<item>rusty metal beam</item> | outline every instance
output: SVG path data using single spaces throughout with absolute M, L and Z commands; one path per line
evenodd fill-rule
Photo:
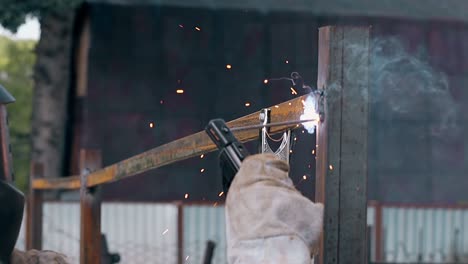
M 367 147 L 369 56 L 369 28 L 343 27 L 324 27 L 319 29 L 319 51 L 318 86 L 325 94 L 323 103 L 324 119 L 318 126 L 317 133 L 316 201 L 324 203 L 325 207 L 324 224 L 324 231 L 320 246 L 319 263 L 367 263 L 367 234 L 366 220 L 367 200 Z
M 88 188 L 86 184 L 89 178 L 89 173 L 102 167 L 102 163 L 101 152 L 96 150 L 80 150 L 80 160 L 81 178 L 82 186 L 80 190 L 80 208 L 81 212 L 80 237 L 80 264 L 99 264 L 101 260 L 101 195 L 99 186 Z
M 129 177 L 179 161 L 193 157 L 216 150 L 216 147 L 209 138 L 204 131 L 202 131 L 155 148 L 135 156 L 92 173 L 88 175 L 86 183 L 88 187 L 94 186 L 119 180 L 124 178 Z M 298 120 L 303 112 L 303 105 L 302 101 L 307 96 L 301 96 L 289 101 L 271 107 L 271 122 L 280 122 L 292 120 Z M 80 188 L 80 176 L 70 176 L 72 177 L 50 179 L 52 178 L 47 178 L 34 180 L 33 185 L 33 189 L 75 189 Z M 227 123 L 230 128 L 259 124 L 259 111 L 232 121 Z M 258 138 L 258 130 L 234 131 L 237 138 L 243 142 L 249 141 Z M 286 126 L 279 126 L 271 128 L 272 133 L 278 133 L 298 125 L 291 124 Z
M 44 166 L 40 163 L 32 162 L 30 172 L 30 185 L 29 194 L 27 198 L 26 226 L 26 250 L 35 249 L 40 250 L 42 247 L 42 236 L 43 214 L 42 216 L 43 208 L 43 195 L 42 190 L 33 189 L 31 186 L 31 182 L 35 179 L 39 179 L 44 177 Z

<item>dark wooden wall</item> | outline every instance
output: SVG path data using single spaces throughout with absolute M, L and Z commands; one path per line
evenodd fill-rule
M 449 92 L 460 108 L 456 121 L 458 132 L 438 134 L 437 118 L 428 109 L 434 108 L 426 97 L 424 107 L 417 102 L 421 95 L 407 92 L 411 90 L 411 83 L 403 81 L 396 91 L 391 85 L 371 93 L 371 118 L 369 136 L 369 198 L 388 201 L 424 202 L 435 201 L 442 202 L 468 200 L 468 195 L 460 189 L 468 184 L 468 179 L 462 174 L 468 170 L 468 158 L 465 154 L 468 144 L 463 132 L 467 132 L 467 120 L 464 114 L 468 100 L 468 93 L 464 86 L 468 60 L 468 48 L 464 41 L 468 36 L 468 27 L 456 23 L 418 22 L 390 19 L 314 17 L 305 13 L 273 13 L 265 14 L 252 11 L 228 11 L 150 6 L 118 6 L 93 3 L 90 7 L 91 31 L 88 72 L 88 94 L 86 100 L 81 147 L 102 149 L 103 164 L 108 165 L 170 141 L 201 130 L 211 118 L 220 117 L 229 120 L 292 98 L 289 81 L 271 81 L 267 84 L 262 83 L 265 78 L 287 77 L 293 71 L 298 71 L 310 85 L 316 84 L 317 46 L 318 26 L 328 24 L 372 24 L 373 39 L 397 37 L 409 55 L 416 54 L 429 61 L 435 72 L 445 73 L 448 78 Z M 187 192 L 193 200 L 218 200 L 221 187 L 217 166 L 217 155 L 213 153 L 203 159 L 197 158 L 156 170 L 139 177 L 105 186 L 103 196 L 108 199 L 151 200 L 169 200 L 182 199 Z M 297 130 L 297 141 L 292 158 L 292 178 L 306 195 L 313 198 L 315 161 L 311 152 L 315 147 L 315 137 Z M 387 104 L 390 99 L 412 106 L 413 116 L 392 114 Z M 184 89 L 185 94 L 176 94 L 176 89 Z M 251 107 L 245 107 L 245 102 L 251 102 Z M 309 176 L 306 181 L 301 180 L 303 175 Z M 226 69 L 227 64 L 233 65 L 231 70 Z M 154 122 L 154 128 L 149 127 L 149 122 Z

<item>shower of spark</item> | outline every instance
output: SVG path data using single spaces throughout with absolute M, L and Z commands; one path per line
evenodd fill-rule
M 309 134 L 313 134 L 315 132 L 315 128 L 317 125 L 319 119 L 319 115 L 316 111 L 316 101 L 314 95 L 309 95 L 304 102 L 304 99 L 302 102 L 304 106 L 304 111 L 302 115 L 300 116 L 300 120 L 308 120 L 313 119 L 317 121 L 311 121 L 303 123 L 304 128 L 308 131 Z

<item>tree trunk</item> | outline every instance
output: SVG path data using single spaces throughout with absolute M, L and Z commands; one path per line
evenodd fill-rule
M 68 96 L 70 88 L 71 64 L 71 57 L 73 22 L 75 13 L 73 9 L 65 12 L 60 12 L 53 11 L 40 18 L 41 30 L 41 37 L 36 49 L 37 60 L 34 72 L 34 80 L 35 84 L 34 89 L 32 123 L 32 160 L 44 163 L 45 177 L 53 177 L 62 176 L 65 153 L 66 127 L 68 112 Z

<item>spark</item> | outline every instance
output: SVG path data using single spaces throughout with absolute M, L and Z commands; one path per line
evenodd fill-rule
M 250 105 L 249 101 L 248 103 L 247 101 L 245 104 L 246 107 L 249 107 Z
M 201 28 L 197 26 L 194 28 L 198 31 L 201 31 Z
M 290 106 L 293 104 L 289 103 L 287 104 Z
M 277 105 L 275 105 L 275 108 L 279 108 L 279 106 Z
M 226 66 L 227 69 L 231 69 L 232 67 L 232 65 L 228 64 Z
M 202 173 L 206 170 L 203 168 L 199 171 Z
M 181 28 L 183 28 L 185 27 L 181 24 L 177 25 Z
M 331 165 L 329 165 L 329 169 L 332 170 L 333 170 L 333 166 Z
M 287 64 L 290 62 L 287 60 L 284 62 Z
M 184 90 L 182 89 L 177 89 L 176 92 L 178 94 L 183 94 L 184 92 Z
M 294 137 L 294 141 L 297 141 L 297 137 Z
M 170 230 L 167 229 L 161 234 L 164 235 Z
M 200 155 L 200 158 L 203 159 L 204 158 L 204 154 Z
M 303 123 L 304 128 L 308 131 L 307 132 L 311 134 L 315 132 L 315 128 L 319 119 L 319 115 L 316 111 L 316 104 L 315 97 L 313 96 L 308 96 L 305 101 L 303 99 L 302 102 L 304 107 L 304 111 L 303 113 L 300 117 L 301 120 L 316 120 Z
M 311 168 L 311 165 L 309 163 L 308 168 Z
M 216 207 L 218 203 L 219 202 L 215 202 L 213 205 L 213 207 Z
M 220 197 L 225 193 L 222 191 L 217 195 Z
M 312 151 L 312 155 L 316 154 L 315 153 L 315 149 L 313 150 Z
M 304 130 L 300 131 L 303 133 L 304 133 Z
M 293 150 L 288 151 L 291 153 L 293 153 Z
M 305 174 L 303 177 L 303 180 L 306 180 L 307 178 L 307 176 Z
M 296 95 L 297 95 L 297 94 L 296 90 L 292 87 L 290 87 L 291 91 L 291 94 Z
M 165 102 L 162 100 L 160 100 L 160 104 L 163 104 Z
M 263 83 L 266 84 L 269 82 L 268 79 L 264 79 Z
M 189 196 L 189 194 L 187 192 L 184 197 L 186 200 Z
M 153 128 L 154 127 L 154 123 L 152 122 L 150 122 L 149 125 L 150 128 Z

